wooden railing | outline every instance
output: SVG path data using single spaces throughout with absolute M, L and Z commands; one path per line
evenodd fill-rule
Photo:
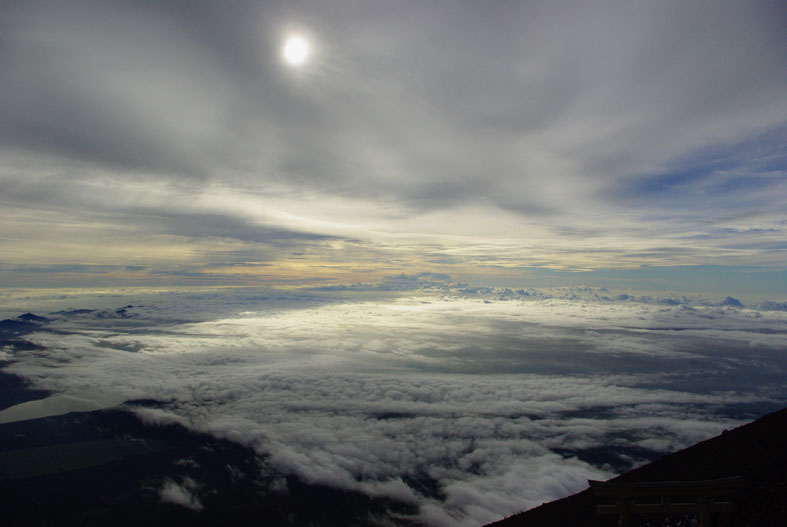
M 636 514 L 650 515 L 657 514 L 700 514 L 700 527 L 711 527 L 711 517 L 713 513 L 729 512 L 733 504 L 729 501 L 720 500 L 732 494 L 743 484 L 743 477 L 730 477 L 721 479 L 696 481 L 636 482 L 621 482 L 613 481 L 607 482 L 588 480 L 597 497 L 616 499 L 617 503 L 613 505 L 598 505 L 596 514 L 618 514 L 620 527 L 630 527 L 631 523 L 630 516 Z

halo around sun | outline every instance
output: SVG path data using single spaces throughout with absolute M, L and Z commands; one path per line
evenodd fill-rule
M 308 59 L 311 52 L 309 42 L 304 37 L 297 35 L 288 35 L 282 48 L 282 57 L 285 63 L 290 66 L 295 67 L 303 65 Z

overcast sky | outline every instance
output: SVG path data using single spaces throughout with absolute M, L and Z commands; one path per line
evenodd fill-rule
M 622 2 L 306 1 L 146 2 L 5 0 L 0 15 L 0 286 L 361 282 L 401 272 L 438 272 L 475 282 L 609 282 L 669 288 L 672 281 L 696 289 L 728 288 L 730 294 L 787 295 L 787 189 L 785 143 L 787 136 L 787 9 L 782 2 Z M 280 51 L 288 35 L 296 33 L 308 41 L 312 53 L 300 67 L 287 64 Z

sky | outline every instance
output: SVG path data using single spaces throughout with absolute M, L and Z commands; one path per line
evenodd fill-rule
M 647 461 L 714 436 L 787 405 L 787 305 L 744 306 L 641 297 L 605 297 L 604 291 L 585 288 L 506 290 L 475 289 L 422 278 L 417 280 L 389 280 L 366 290 L 246 288 L 112 291 L 20 289 L 3 292 L 1 304 L 17 310 L 32 309 L 51 321 L 24 337 L 37 346 L 0 345 L 2 372 L 23 376 L 33 388 L 51 391 L 51 397 L 0 410 L 0 423 L 119 405 L 149 424 L 176 423 L 251 447 L 258 453 L 269 476 L 260 490 L 273 496 L 289 490 L 285 478 L 361 492 L 414 506 L 414 514 L 381 516 L 375 524 L 435 527 L 475 527 L 587 488 L 587 479 L 604 480 Z M 174 475 L 160 483 L 160 499 L 199 510 L 211 493 L 211 483 L 198 475 L 191 480 Z
M 664 2 L 269 1 L 4 1 L 0 12 L 0 287 L 216 286 L 237 285 L 317 286 L 377 282 L 399 274 L 440 273 L 460 282 L 510 287 L 603 286 L 776 300 L 787 298 L 787 148 L 787 55 L 784 38 L 787 10 L 781 2 Z M 282 47 L 293 33 L 307 41 L 310 55 L 298 66 L 283 60 Z

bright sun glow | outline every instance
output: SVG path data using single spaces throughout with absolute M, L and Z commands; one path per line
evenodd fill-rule
M 288 37 L 282 49 L 282 54 L 285 61 L 288 65 L 295 66 L 299 66 L 305 63 L 309 56 L 310 52 L 309 42 L 302 37 L 294 35 Z

